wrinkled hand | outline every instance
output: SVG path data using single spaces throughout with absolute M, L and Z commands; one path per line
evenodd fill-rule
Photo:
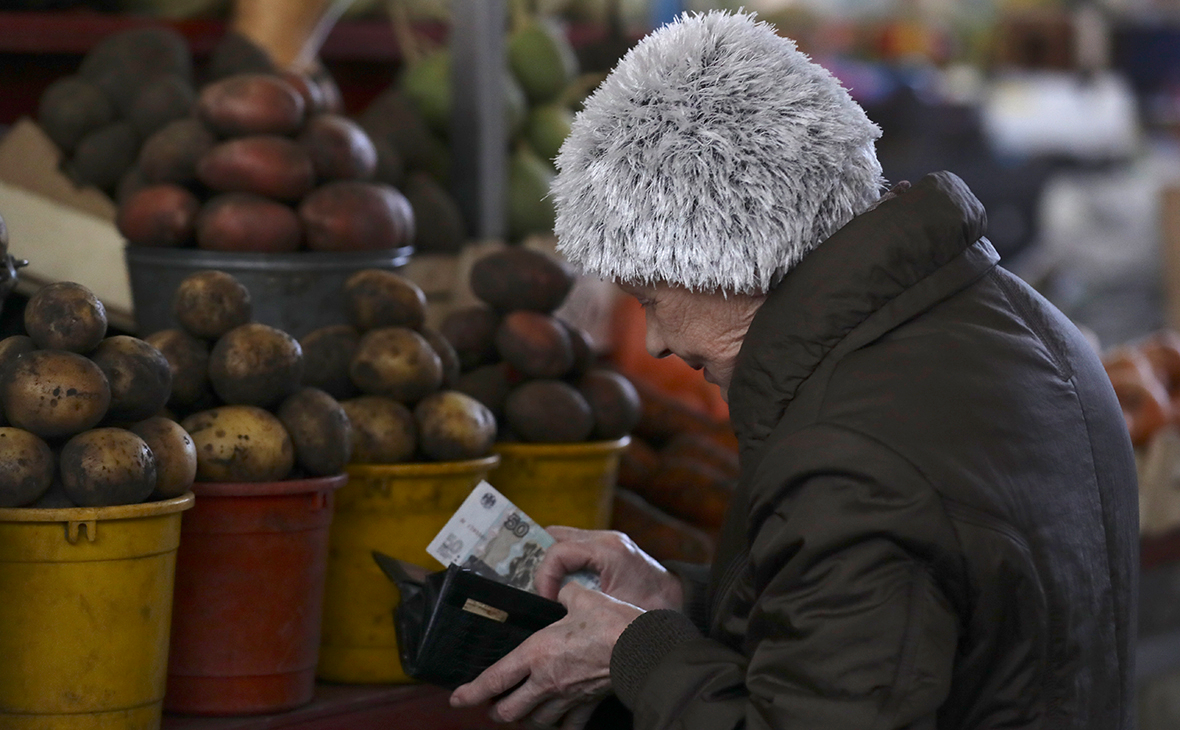
M 683 594 L 681 580 L 641 550 L 628 536 L 620 532 L 597 530 L 592 531 L 559 526 L 545 528 L 556 541 L 547 551 L 535 574 L 535 586 L 540 595 L 552 599 L 559 594 L 562 579 L 569 573 L 585 569 L 591 570 L 600 576 L 602 593 L 647 610 L 664 609 L 682 610 Z
M 579 730 L 585 725 L 598 702 L 611 692 L 610 661 L 614 646 L 624 629 L 644 611 L 634 606 L 572 583 L 560 590 L 558 600 L 568 609 L 565 617 L 531 636 L 512 652 L 486 670 L 473 681 L 456 689 L 449 700 L 454 707 L 469 707 L 495 698 L 520 684 L 518 688 L 495 703 L 490 716 L 498 722 L 510 722 L 526 718 L 533 724 L 550 727 L 564 718 L 562 730 Z

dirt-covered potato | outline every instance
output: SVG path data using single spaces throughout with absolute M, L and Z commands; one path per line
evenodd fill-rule
M 0 429 L 0 508 L 20 507 L 34 502 L 44 495 L 52 483 L 55 467 L 55 459 L 48 445 L 34 434 L 18 428 L 4 427 Z
M 495 440 L 497 431 L 495 418 L 490 409 L 471 396 L 455 391 L 442 391 L 424 399 L 416 407 L 414 413 L 418 427 L 420 448 L 429 458 L 440 461 L 452 461 L 479 458 L 489 453 Z
M 111 391 L 105 375 L 98 365 L 82 355 L 61 350 L 38 350 L 23 354 L 15 361 L 2 385 L 5 414 L 10 424 L 45 438 L 55 438 L 74 434 L 95 427 L 106 414 L 111 398 Z
M 145 441 L 155 457 L 157 476 L 154 493 L 158 498 L 169 499 L 183 495 L 190 489 L 195 479 L 197 468 L 196 446 L 191 436 L 176 422 L 168 418 L 157 416 L 135 423 L 130 430 Z
M 181 327 L 196 337 L 213 340 L 237 327 L 250 322 L 252 315 L 252 306 L 250 294 L 246 287 L 231 275 L 220 271 L 208 270 L 192 274 L 182 281 L 174 294 L 172 305 L 173 313 Z
M 339 400 L 355 396 L 360 392 L 352 382 L 349 373 L 350 364 L 358 346 L 361 336 L 358 330 L 350 325 L 332 325 L 314 330 L 303 337 L 300 342 L 303 351 L 304 365 L 303 385 L 321 389 Z
M 412 281 L 392 272 L 378 269 L 366 269 L 351 275 L 346 281 L 344 287 L 345 310 L 351 324 L 363 332 L 382 327 L 405 327 L 416 330 L 424 323 L 426 314 L 426 300 L 424 292 Z
M 160 351 L 168 362 L 171 371 L 172 389 L 167 406 L 183 411 L 202 408 L 212 403 L 213 395 L 208 377 L 209 347 L 205 342 L 179 329 L 167 329 L 147 335 L 145 341 Z
M 302 350 L 297 340 L 281 330 L 258 323 L 248 323 L 235 328 L 219 339 L 210 354 L 209 367 L 209 379 L 217 395 L 226 403 L 268 407 L 276 404 L 299 389 L 303 373 Z
M 425 339 L 415 331 L 401 327 L 388 327 L 370 331 L 363 336 L 350 367 L 350 374 L 354 383 L 365 393 L 386 396 L 402 402 L 413 403 L 438 390 L 442 383 L 443 374 L 441 359 Z
M 336 399 L 324 391 L 314 388 L 303 388 L 284 400 L 277 410 L 277 415 L 290 435 L 295 449 L 296 461 L 301 468 L 313 475 L 326 476 L 341 473 L 348 462 L 352 448 L 351 426 L 347 414 Z
M 109 421 L 119 423 L 129 423 L 141 420 L 156 414 L 166 405 L 171 393 L 172 376 L 169 362 L 159 350 L 143 340 L 129 336 L 122 335 L 104 339 L 90 356 L 106 376 L 111 391 L 111 402 L 106 416 Z
M 65 350 L 84 354 L 94 349 L 104 337 L 107 329 L 107 320 L 104 306 L 88 288 L 74 282 L 57 282 L 42 287 L 31 297 L 24 311 L 25 330 L 39 348 Z
M 294 450 L 290 436 L 276 416 L 260 408 L 246 405 L 231 405 L 200 412 L 186 418 L 181 424 L 193 439 L 197 453 L 197 480 L 205 482 L 261 482 L 282 480 L 288 476 L 294 464 Z
M 63 448 L 59 460 L 59 467 L 63 486 L 71 501 L 79 506 L 91 507 L 133 504 L 146 500 L 155 488 L 157 478 L 155 457 L 143 439 L 128 430 L 117 428 L 100 428 L 81 433 L 70 439 Z
M 6 379 L 5 372 L 16 360 L 22 354 L 36 350 L 36 346 L 30 337 L 22 335 L 14 335 L 0 340 L 0 384 Z
M 353 436 L 352 463 L 399 463 L 411 459 L 417 449 L 417 431 L 413 413 L 404 405 L 392 399 L 380 396 L 361 396 L 341 403 L 351 423 Z

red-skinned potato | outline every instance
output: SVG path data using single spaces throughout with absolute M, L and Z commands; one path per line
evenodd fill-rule
M 341 115 L 331 114 L 320 114 L 311 118 L 301 133 L 298 141 L 307 151 L 313 163 L 318 179 L 322 181 L 339 180 L 367 180 L 373 177 L 377 164 L 377 151 L 366 132 L 355 122 Z
M 280 77 L 268 74 L 239 74 L 210 84 L 202 90 L 198 100 L 198 115 L 210 127 L 223 136 L 229 137 L 256 134 L 292 134 L 302 126 L 306 110 L 304 99 L 297 90 Z
M 196 238 L 198 247 L 207 250 L 270 253 L 294 252 L 300 248 L 303 238 L 303 228 L 297 214 L 290 207 L 265 197 L 248 193 L 225 193 L 210 200 L 202 209 L 196 220 Z
M 304 198 L 299 207 L 299 215 L 304 224 L 308 248 L 320 251 L 350 251 L 381 250 L 402 247 L 411 244 L 414 234 L 414 222 L 412 210 L 406 198 L 394 188 L 388 185 L 356 181 L 335 181 L 322 186 Z
M 131 194 L 119 207 L 116 223 L 119 230 L 132 246 L 161 247 L 182 247 L 192 243 L 195 231 L 195 221 L 200 208 L 200 201 L 186 188 L 173 184 L 159 184 L 144 187 Z
M 312 162 L 303 147 L 288 138 L 269 135 L 259 135 L 228 140 L 215 146 L 197 162 L 196 173 L 199 180 L 215 192 L 237 192 L 252 193 L 284 201 L 296 201 L 311 192 L 315 182 L 315 172 Z

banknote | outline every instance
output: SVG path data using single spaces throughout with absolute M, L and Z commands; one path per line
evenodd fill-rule
M 427 553 L 445 565 L 456 564 L 497 581 L 535 593 L 534 575 L 546 551 L 554 542 L 553 537 L 486 481 L 481 481 L 443 528 L 427 547 Z M 599 587 L 598 576 L 588 572 L 578 572 L 569 577 L 584 586 L 595 590 Z

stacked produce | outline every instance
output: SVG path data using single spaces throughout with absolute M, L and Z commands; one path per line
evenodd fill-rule
M 1132 443 L 1137 447 L 1144 447 L 1161 428 L 1176 421 L 1180 413 L 1180 334 L 1164 329 L 1137 343 L 1120 347 L 1105 353 L 1103 363 L 1124 413 Z
M 451 344 L 436 331 L 426 326 L 426 301 L 423 292 L 414 283 L 392 272 L 373 269 L 357 272 L 346 281 L 343 294 L 350 324 L 320 328 L 306 335 L 302 342 L 307 364 L 302 381 L 340 398 L 354 430 L 353 462 L 386 464 L 413 461 L 455 461 L 484 457 L 490 452 L 496 437 L 496 421 L 491 411 L 477 400 L 452 388 L 459 376 L 460 360 Z
M 512 30 L 507 38 L 507 67 L 501 81 L 509 157 L 507 200 L 508 237 L 517 241 L 535 233 L 551 233 L 554 221 L 554 208 L 547 191 L 554 175 L 553 160 L 570 129 L 573 116 L 571 107 L 590 91 L 586 80 L 577 77 L 577 60 L 563 32 L 551 22 L 532 15 L 518 5 Z M 450 133 L 452 88 L 450 55 L 446 49 L 422 51 L 405 24 L 399 26 L 399 42 L 408 58 L 398 82 L 377 98 L 359 119 L 377 145 L 381 168 L 407 169 L 404 188 L 418 215 L 440 221 L 435 228 L 420 231 L 414 245 L 418 251 L 454 252 L 463 244 L 463 220 L 447 190 L 451 161 L 447 142 Z
M 181 328 L 156 332 L 145 339 L 162 353 L 173 383 L 167 406 L 184 419 L 180 423 L 191 436 L 196 448 L 196 480 L 211 482 L 267 482 L 307 476 L 327 476 L 342 472 L 351 450 L 351 426 L 342 406 L 331 395 L 317 388 L 303 387 L 304 357 L 299 342 L 283 331 L 251 321 L 252 307 L 248 291 L 234 277 L 218 271 L 203 271 L 186 278 L 176 290 L 172 308 Z
M 457 352 L 462 373 L 453 386 L 484 403 L 500 420 L 500 440 L 550 443 L 617 439 L 629 433 L 639 418 L 639 399 L 630 381 L 613 371 L 594 367 L 594 355 L 588 334 L 552 315 L 563 302 L 573 284 L 573 274 L 561 260 L 547 254 L 523 248 L 506 248 L 475 261 L 470 274 L 470 289 L 486 304 L 456 310 L 445 318 L 439 329 Z
M 619 474 L 620 498 L 616 499 L 613 527 L 633 535 L 641 547 L 660 559 L 678 559 L 697 562 L 709 559 L 739 475 L 737 441 L 727 422 L 713 418 L 654 388 L 637 382 L 643 409 L 632 442 L 622 457 Z
M 0 341 L 0 393 L 6 425 L 0 428 L 0 507 L 100 507 L 176 497 L 188 491 L 198 466 L 194 442 L 177 423 L 159 415 L 169 397 L 172 380 L 168 362 L 159 350 L 143 340 L 126 336 L 107 337 L 106 311 L 94 294 L 80 284 L 64 282 L 42 287 L 28 302 L 24 316 L 26 335 L 16 335 Z
M 119 207 L 118 228 L 133 246 L 194 246 L 208 250 L 280 253 L 308 249 L 318 251 L 354 251 L 388 249 L 408 245 L 413 238 L 414 216 L 408 200 L 392 186 L 370 181 L 377 167 L 377 151 L 362 129 L 344 116 L 320 111 L 292 84 L 275 74 L 236 74 L 205 86 L 198 99 L 196 116 L 174 122 L 149 139 L 140 156 L 138 170 L 147 185 L 127 195 Z
M 192 182 L 167 179 L 173 171 L 160 156 L 162 146 L 176 154 L 185 149 L 191 153 L 204 138 L 181 121 L 191 118 L 197 109 L 199 81 L 185 38 L 169 28 L 153 26 L 129 30 L 106 37 L 83 58 L 77 74 L 61 78 L 46 89 L 39 102 L 36 120 L 63 153 L 63 168 L 79 185 L 93 185 L 121 199 L 148 182 Z M 238 34 L 228 33 L 215 48 L 201 76 L 206 84 L 238 71 L 277 73 L 262 51 Z M 314 78 L 287 73 L 287 80 L 300 89 L 317 108 L 338 110 L 338 91 L 330 78 Z M 181 125 L 153 143 L 158 148 L 143 161 L 143 148 L 160 133 L 176 124 Z

